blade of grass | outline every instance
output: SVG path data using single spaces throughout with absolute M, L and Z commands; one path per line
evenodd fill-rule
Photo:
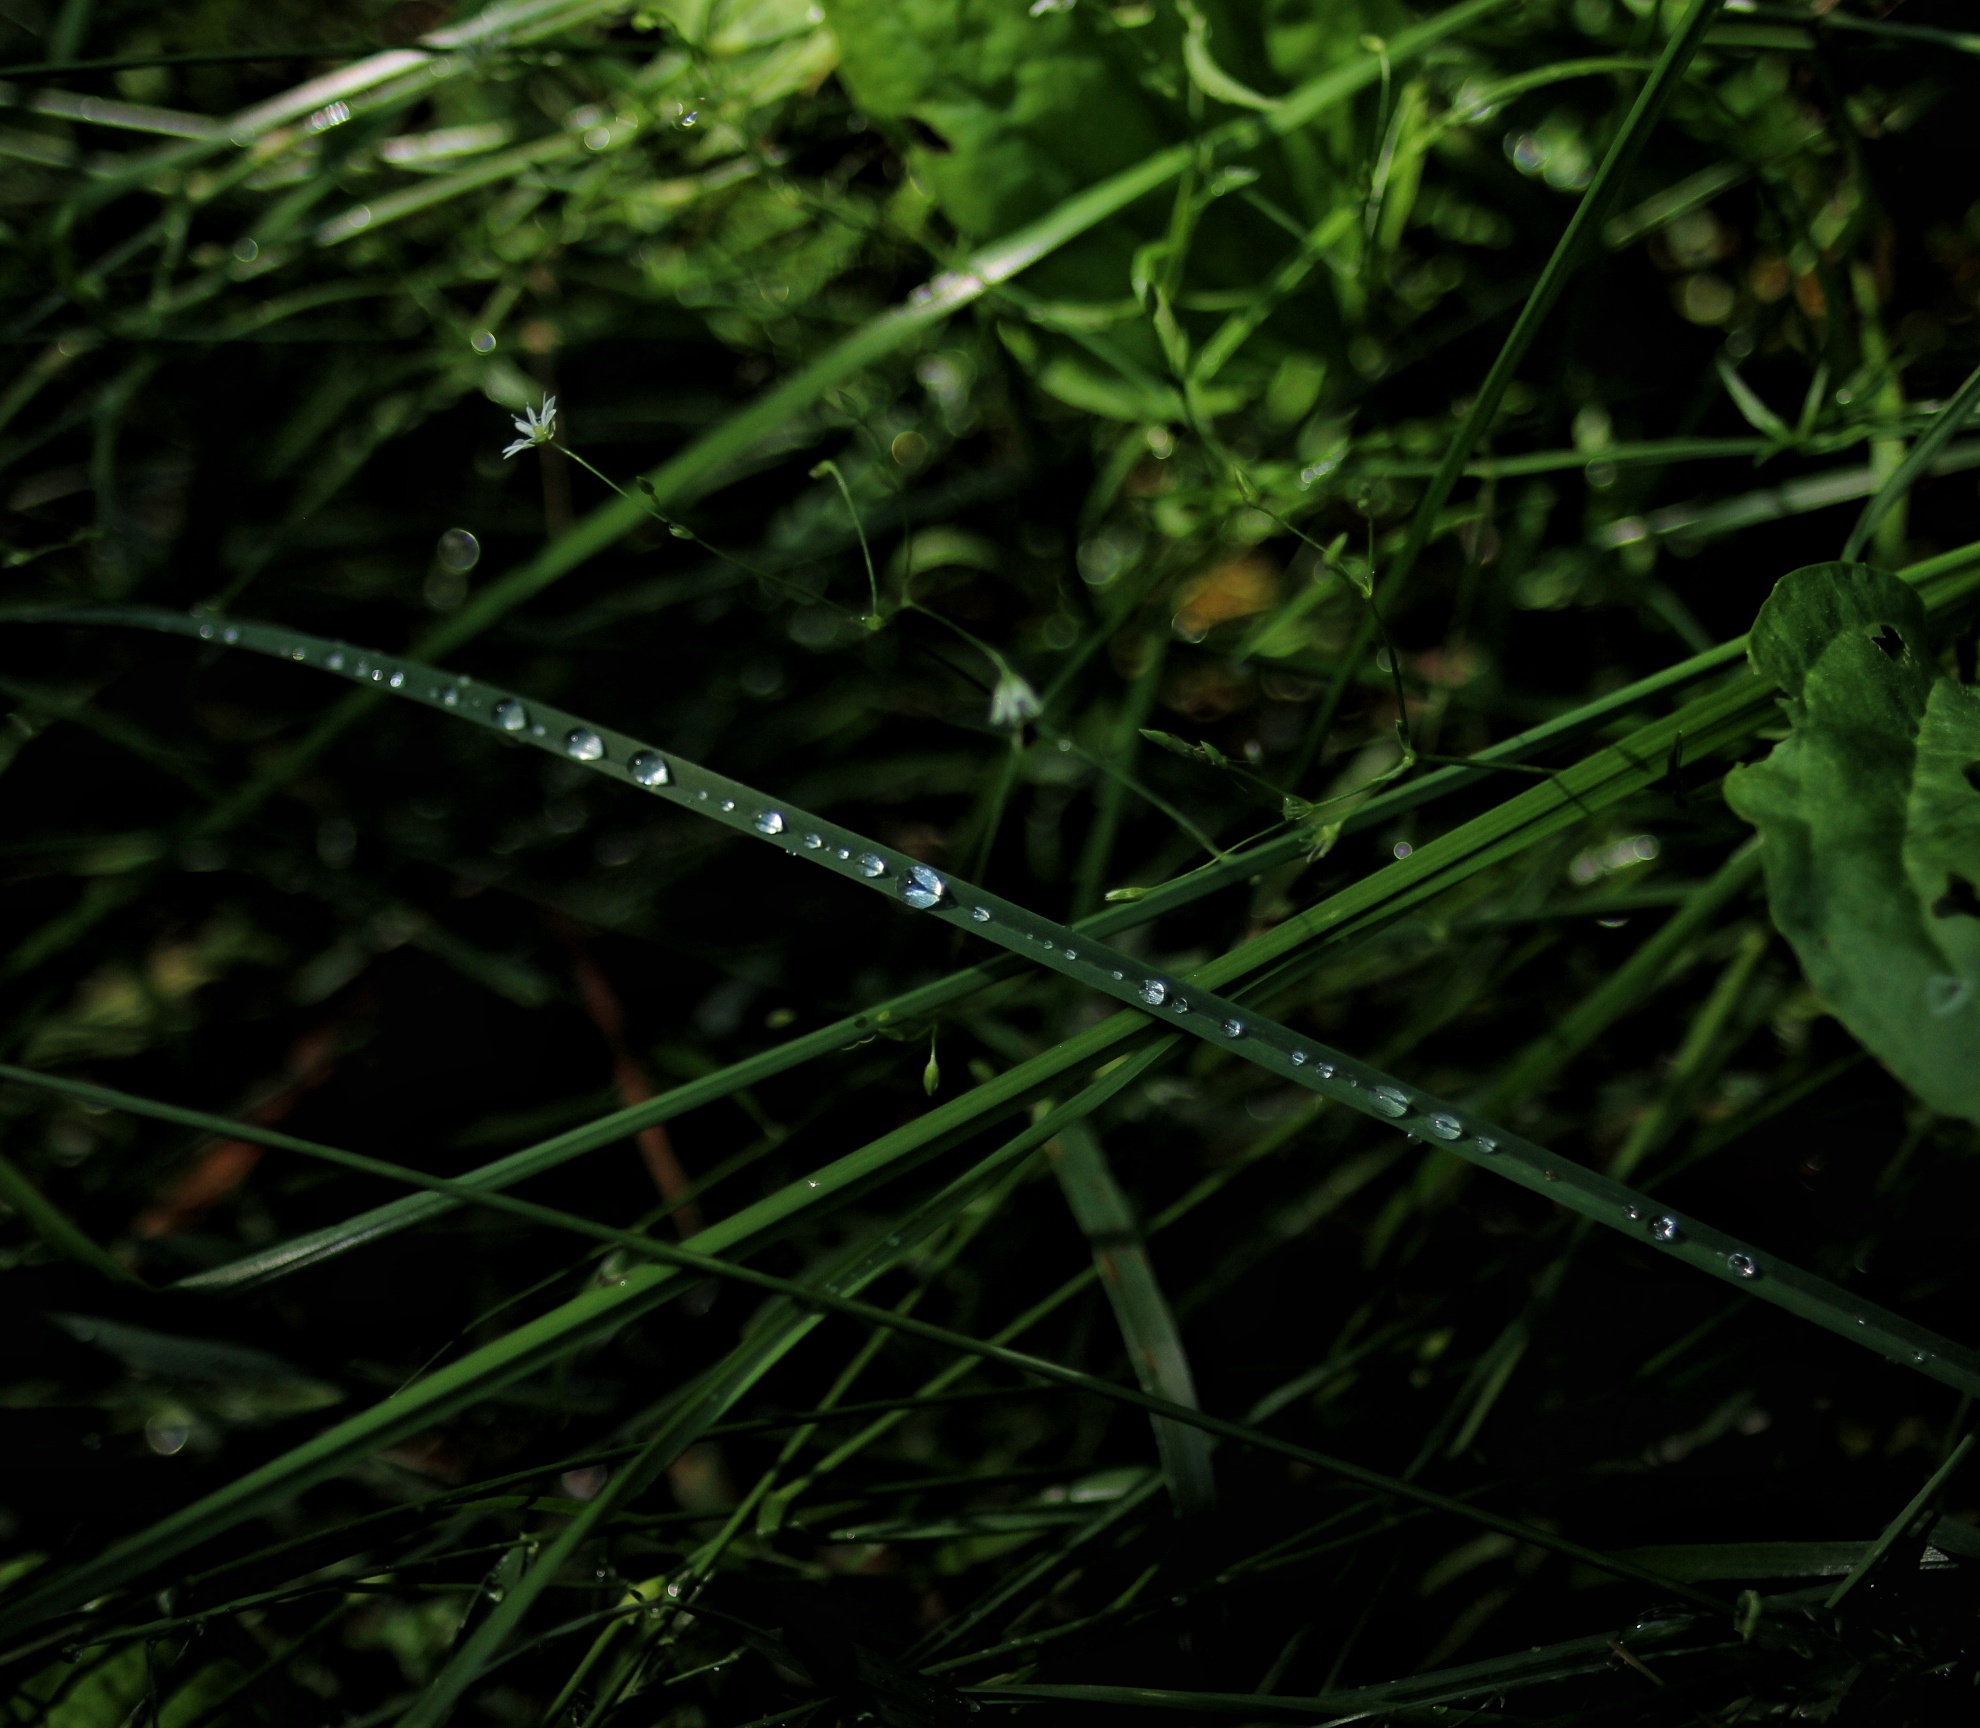
M 1746 845 L 1694 891 L 1666 922 L 1571 1010 L 1501 1068 L 1480 1107 L 1492 1115 L 1501 1114 L 1536 1097 L 1576 1057 L 1667 980 L 1675 963 L 1730 902 L 1748 892 L 1758 879 L 1760 862 L 1757 844 Z
M 1980 369 L 1976 369 L 1935 417 L 1865 505 L 1840 554 L 1845 561 L 1856 561 L 1886 515 L 1906 497 L 1911 489 L 1930 469 L 1955 434 L 1967 425 L 1980 403 Z
M 1897 1542 L 1907 1536 L 1936 1499 L 1973 1447 L 1976 1436 L 1969 1434 L 1962 1438 L 1904 1509 L 1881 1533 L 1825 1600 L 1824 1606 L 1832 1612 L 1839 1608 L 1852 1591 L 1879 1566 Z
M 51 1248 L 117 1283 L 147 1288 L 143 1279 L 110 1254 L 43 1194 L 9 1158 L 0 1154 L 0 1200 L 22 1217 Z
M 1496 415 L 1517 369 L 1585 252 L 1594 246 L 1650 133 L 1676 91 L 1724 0 L 1692 0 L 1692 5 L 1670 37 L 1589 184 L 1420 499 L 1406 537 L 1382 582 L 1382 600 L 1392 604 L 1433 534 L 1444 507 L 1474 447 Z
M 1175 1318 L 1161 1289 L 1126 1195 L 1122 1192 L 1089 1125 L 1083 1121 L 1065 1129 L 1046 1150 L 1075 1219 L 1087 1239 L 1137 1380 L 1145 1389 L 1192 1408 L 1198 1404 L 1193 1376 Z M 1208 1443 L 1201 1433 L 1158 1421 L 1154 1433 L 1175 1510 L 1185 1517 L 1206 1511 L 1215 1505 L 1216 1489 Z
M 1980 1390 L 1980 1354 L 1848 1297 L 1833 1285 L 1701 1223 L 1661 1212 L 1648 1197 L 1338 1051 L 1302 1038 L 1216 990 L 1218 986 L 1282 968 L 1345 920 L 1359 897 L 1378 885 L 1385 911 L 1418 902 L 1663 777 L 1671 745 L 1681 738 L 1696 761 L 1745 736 L 1772 704 L 1772 689 L 1750 675 L 1505 801 L 1483 816 L 1179 980 L 957 878 L 945 879 L 910 857 L 676 756 L 664 758 L 636 739 L 586 723 L 574 714 L 418 665 L 262 625 L 225 625 L 137 607 L 96 610 L 97 619 L 220 639 L 368 683 L 591 767 L 917 909 L 920 916 L 987 939 L 1396 1130 L 1426 1141 L 1784 1309 L 1964 1390 Z M 1041 1061 L 1055 1063 L 1082 1043 L 1075 1038 Z
M 803 1308 L 838 1313 L 1045 1380 L 1129 1404 L 1212 1435 L 1272 1451 L 1371 1489 L 1449 1513 L 1640 1582 L 1657 1582 L 1657 1576 L 1528 1525 L 1181 1404 L 840 1294 L 826 1285 L 786 1279 L 696 1250 L 634 1235 L 508 1196 L 478 1195 L 476 1202 L 598 1238 L 668 1268 L 741 1282 L 785 1298 Z M 379 1431 L 378 1413 L 412 1403 L 416 1386 L 323 1435 L 92 1561 L 44 1583 L 0 1615 L 0 1637 L 31 1626 L 40 1618 L 63 1613 L 149 1568 L 133 1562 L 140 1553 L 152 1565 L 329 1473 L 322 1465 L 327 1441 L 361 1430 Z M 67 1081 L 54 1088 L 181 1120 L 204 1115 Z M 738 1395 L 770 1365 L 759 1356 L 781 1354 L 798 1334 L 767 1329 L 763 1344 L 742 1353 L 754 1371 L 736 1388 Z M 1011 1145 L 1022 1154 L 1063 1130 L 1069 1113 L 1061 1106 Z M 869 1282 L 894 1257 L 891 1242 L 886 1252 L 865 1254 L 850 1273 L 833 1278 Z M 455 1186 L 397 1166 L 397 1179 L 422 1185 Z M 972 1194 L 984 1178 L 981 1165 L 963 1184 Z M 330 1149 L 280 1136 L 319 1156 Z M 1695 1599 L 1712 1606 L 1725 1606 L 1695 1591 Z M 443 1368 L 425 1384 L 448 1377 Z M 595 1292 L 566 1303 L 573 1308 Z
M 1720 1649 L 1739 1642 L 1730 1634 L 1714 1635 L 1693 1615 L 1643 1620 L 1618 1633 L 1602 1634 L 1385 1683 L 1306 1698 L 1274 1694 L 1187 1692 L 1142 1687 L 992 1683 L 967 1689 L 973 1698 L 1047 1701 L 1260 1718 L 1332 1718 L 1340 1723 L 1452 1703 L 1612 1669 L 1618 1648 L 1645 1653 Z

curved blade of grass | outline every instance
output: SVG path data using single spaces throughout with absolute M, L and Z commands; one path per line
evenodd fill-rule
M 513 1183 L 812 1060 L 832 1055 L 891 1020 L 898 1024 L 931 1012 L 1021 970 L 1016 956 L 1001 956 L 916 989 L 636 1105 L 467 1172 L 459 1180 L 498 1187 Z M 1373 797 L 1342 820 L 1344 833 L 1378 825 L 1481 780 L 1495 762 L 1519 760 L 1587 734 L 1621 714 L 1741 662 L 1744 638 L 1679 664 L 1477 753 L 1474 766 L 1448 766 Z M 441 1195 L 411 1195 L 179 1281 L 179 1287 L 216 1291 L 251 1287 L 453 1210 L 454 1203 Z M 1298 857 L 1307 841 L 1299 831 L 1290 831 L 1189 875 L 1103 909 L 1073 926 L 1083 934 L 1104 935 L 1142 923 Z M 1980 547 L 1933 561 L 1955 573 L 1962 558 L 1980 561 Z
M 1196 1408 L 1198 1400 L 1186 1352 L 1174 1316 L 1156 1278 L 1126 1195 L 1122 1192 L 1089 1125 L 1083 1121 L 1063 1131 L 1046 1150 L 1075 1219 L 1088 1242 L 1139 1384 L 1175 1402 Z M 1216 1490 L 1208 1439 L 1197 1431 L 1158 1421 L 1155 1426 L 1157 1446 L 1174 1506 L 1180 1515 L 1194 1515 L 1215 1506 Z
M 1320 939 L 1346 922 L 1373 886 L 1386 911 L 1418 902 L 1661 778 L 1674 743 L 1701 759 L 1746 736 L 1774 704 L 1772 687 L 1749 675 L 1505 801 L 1480 817 L 1180 980 L 977 886 L 936 874 L 907 854 L 567 711 L 421 665 L 270 626 L 227 624 L 139 607 L 46 611 L 49 620 L 116 623 L 223 641 L 373 685 L 584 765 L 896 900 L 923 917 L 978 936 L 1389 1127 L 1444 1150 L 1785 1310 L 1966 1392 L 1980 1392 L 1980 1354 L 1861 1300 L 1745 1241 L 1660 1208 L 1651 1198 L 1340 1051 L 1305 1039 L 1217 989 L 1264 973 L 1281 983 Z M 1059 1062 L 1086 1042 L 1076 1037 L 1002 1080 Z M 939 1109 L 913 1126 L 917 1149 L 928 1156 L 925 1125 L 944 1114 Z M 887 1164 L 899 1157 L 899 1131 L 864 1150 L 888 1147 Z
M 1887 513 L 1902 500 L 1917 481 L 1927 473 L 1955 434 L 1969 422 L 1980 404 L 1980 369 L 1976 369 L 1935 418 L 1866 504 L 1846 542 L 1841 558 L 1854 563 Z
M 1382 599 L 1391 603 L 1433 535 L 1437 521 L 1476 444 L 1497 413 L 1515 373 L 1583 255 L 1596 241 L 1648 136 L 1676 91 L 1724 0 L 1696 0 L 1669 39 L 1576 208 L 1419 501 L 1404 542 L 1382 583 Z

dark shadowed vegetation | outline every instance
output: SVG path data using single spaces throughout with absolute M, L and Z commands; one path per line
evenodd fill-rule
M 10 1722 L 68 1728 L 485 1723 L 511 1728 L 1104 1722 L 1951 1723 L 1980 1684 L 1980 1474 L 1964 1467 L 1980 1351 L 1980 699 L 1973 690 L 1980 563 L 1980 33 L 1954 0 L 1804 5 L 1682 0 L 524 0 L 7 1 L 0 8 L 0 871 L 0 1663 Z

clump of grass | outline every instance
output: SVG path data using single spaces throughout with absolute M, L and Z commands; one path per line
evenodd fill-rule
M 1769 925 L 1750 836 L 1718 790 L 1779 719 L 1743 639 L 1775 576 L 1840 551 L 1900 568 L 1964 679 L 1980 554 L 1947 475 L 1969 465 L 1968 201 L 1945 167 L 1967 64 L 1957 32 L 1841 11 L 1500 3 L 1273 25 L 1192 7 L 985 9 L 961 26 L 872 5 L 628 8 L 565 0 L 438 19 L 397 11 L 58 12 L 15 52 L 21 121 L 4 148 L 17 378 L 3 395 L 17 581 L 2 613 L 14 904 L 2 1086 L 19 1455 L 0 1623 L 22 1721 L 715 1723 L 1143 1709 L 1321 1719 L 1473 1709 L 1632 1722 L 1800 1713 L 1943 1721 L 1980 1554 L 1965 1478 L 1972 1126 L 1924 1113 L 1827 1018 Z

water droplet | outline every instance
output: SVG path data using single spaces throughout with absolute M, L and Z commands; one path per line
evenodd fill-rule
M 774 836 L 784 832 L 785 820 L 781 812 L 773 810 L 766 810 L 758 813 L 754 820 L 753 825 L 757 832 L 767 836 Z
M 1475 1147 L 1479 1152 L 1487 1154 L 1495 1153 L 1498 1149 L 1498 1144 L 1495 1139 L 1483 1136 L 1477 1136 L 1474 1140 Z
M 1323 1080 L 1333 1079 L 1335 1071 L 1333 1064 L 1323 1062 L 1316 1065 L 1315 1072 L 1317 1077 Z
M 1178 1014 L 1186 1014 L 1189 1010 L 1189 1004 L 1186 998 L 1177 996 L 1171 999 L 1170 1005 L 1173 1011 Z
M 394 670 L 388 681 L 390 688 L 399 689 L 405 684 L 405 673 L 401 670 Z
M 1378 1086 L 1370 1089 L 1370 1099 L 1381 1113 L 1393 1117 L 1400 1117 L 1410 1111 L 1411 1103 L 1407 1094 L 1394 1087 Z
M 352 668 L 354 677 L 363 678 L 370 675 L 370 667 L 368 661 L 360 657 Z
M 290 648 L 289 656 L 293 661 L 300 662 L 306 660 L 306 650 L 300 646 Z
M 1684 1231 L 1680 1221 L 1673 1216 L 1666 1214 L 1657 1218 L 1650 1226 L 1650 1233 L 1656 1240 L 1667 1243 L 1675 1243 L 1683 1238 Z
M 1728 1268 L 1738 1277 L 1751 1280 L 1759 1277 L 1760 1269 L 1756 1260 L 1750 1253 L 1735 1252 L 1727 1256 Z
M 841 861 L 849 861 L 852 855 L 849 848 L 841 847 L 836 850 L 836 857 Z
M 1438 1114 L 1430 1117 L 1425 1125 L 1429 1133 L 1440 1139 L 1447 1140 L 1456 1140 L 1462 1136 L 1463 1128 L 1458 1119 L 1447 1114 Z
M 375 682 L 381 682 L 385 680 L 386 674 L 383 668 L 373 668 L 370 673 L 371 680 Z
M 1072 961 L 1078 958 L 1077 951 L 1068 946 L 1064 952 L 1067 960 Z
M 325 664 L 328 669 L 335 671 L 341 671 L 345 664 L 345 658 L 341 651 L 333 650 L 326 656 Z
M 229 645 L 239 642 L 240 634 L 239 629 L 230 625 L 222 632 L 222 640 Z
M 597 733 L 587 728 L 579 727 L 570 730 L 565 736 L 563 745 L 566 755 L 577 761 L 597 761 L 605 755 L 604 745 Z
M 1144 1002 L 1151 1006 L 1161 1006 L 1168 998 L 1168 987 L 1165 982 L 1157 979 L 1150 979 L 1143 982 L 1139 988 L 1139 995 Z
M 201 623 L 198 628 L 198 635 L 203 640 L 211 640 L 215 633 L 213 625 L 209 623 Z
M 1915 1349 L 1910 1354 L 1910 1359 L 1914 1364 L 1922 1365 L 1930 1361 L 1930 1353 L 1922 1349 Z
M 460 697 L 458 687 L 450 686 L 440 692 L 440 700 L 442 705 L 453 708 L 458 706 Z
M 1302 1066 L 1309 1060 L 1307 1052 L 1302 1049 L 1295 1049 L 1290 1054 L 1290 1061 L 1295 1066 Z
M 726 813 L 732 813 L 736 808 L 736 801 L 732 799 L 725 799 L 721 801 L 719 808 Z
M 671 779 L 670 769 L 664 759 L 655 752 L 648 750 L 636 752 L 628 764 L 628 772 L 635 781 L 643 786 L 654 787 L 668 784 Z
M 1245 1027 L 1242 1021 L 1231 1017 L 1223 1022 L 1222 1029 L 1226 1036 L 1234 1039 L 1244 1036 Z
M 802 845 L 809 850 L 820 850 L 824 844 L 823 837 L 814 832 L 808 832 L 802 838 Z
M 884 859 L 875 854 L 868 853 L 860 855 L 858 866 L 861 876 L 870 879 L 877 879 L 886 875 L 888 867 Z
M 971 916 L 974 921 L 987 924 L 992 921 L 992 914 L 989 907 L 978 905 L 971 909 Z
M 480 559 L 481 551 L 477 538 L 470 531 L 460 528 L 453 528 L 444 532 L 437 542 L 435 556 L 442 569 L 454 574 L 463 575 L 473 569 Z
M 940 904 L 947 894 L 947 884 L 941 876 L 926 865 L 916 864 L 911 866 L 901 883 L 901 897 L 908 906 L 922 910 L 930 909 Z
M 513 698 L 507 698 L 497 704 L 493 712 L 493 717 L 497 725 L 506 732 L 514 733 L 522 731 L 528 726 L 529 719 L 527 711 L 521 702 Z

